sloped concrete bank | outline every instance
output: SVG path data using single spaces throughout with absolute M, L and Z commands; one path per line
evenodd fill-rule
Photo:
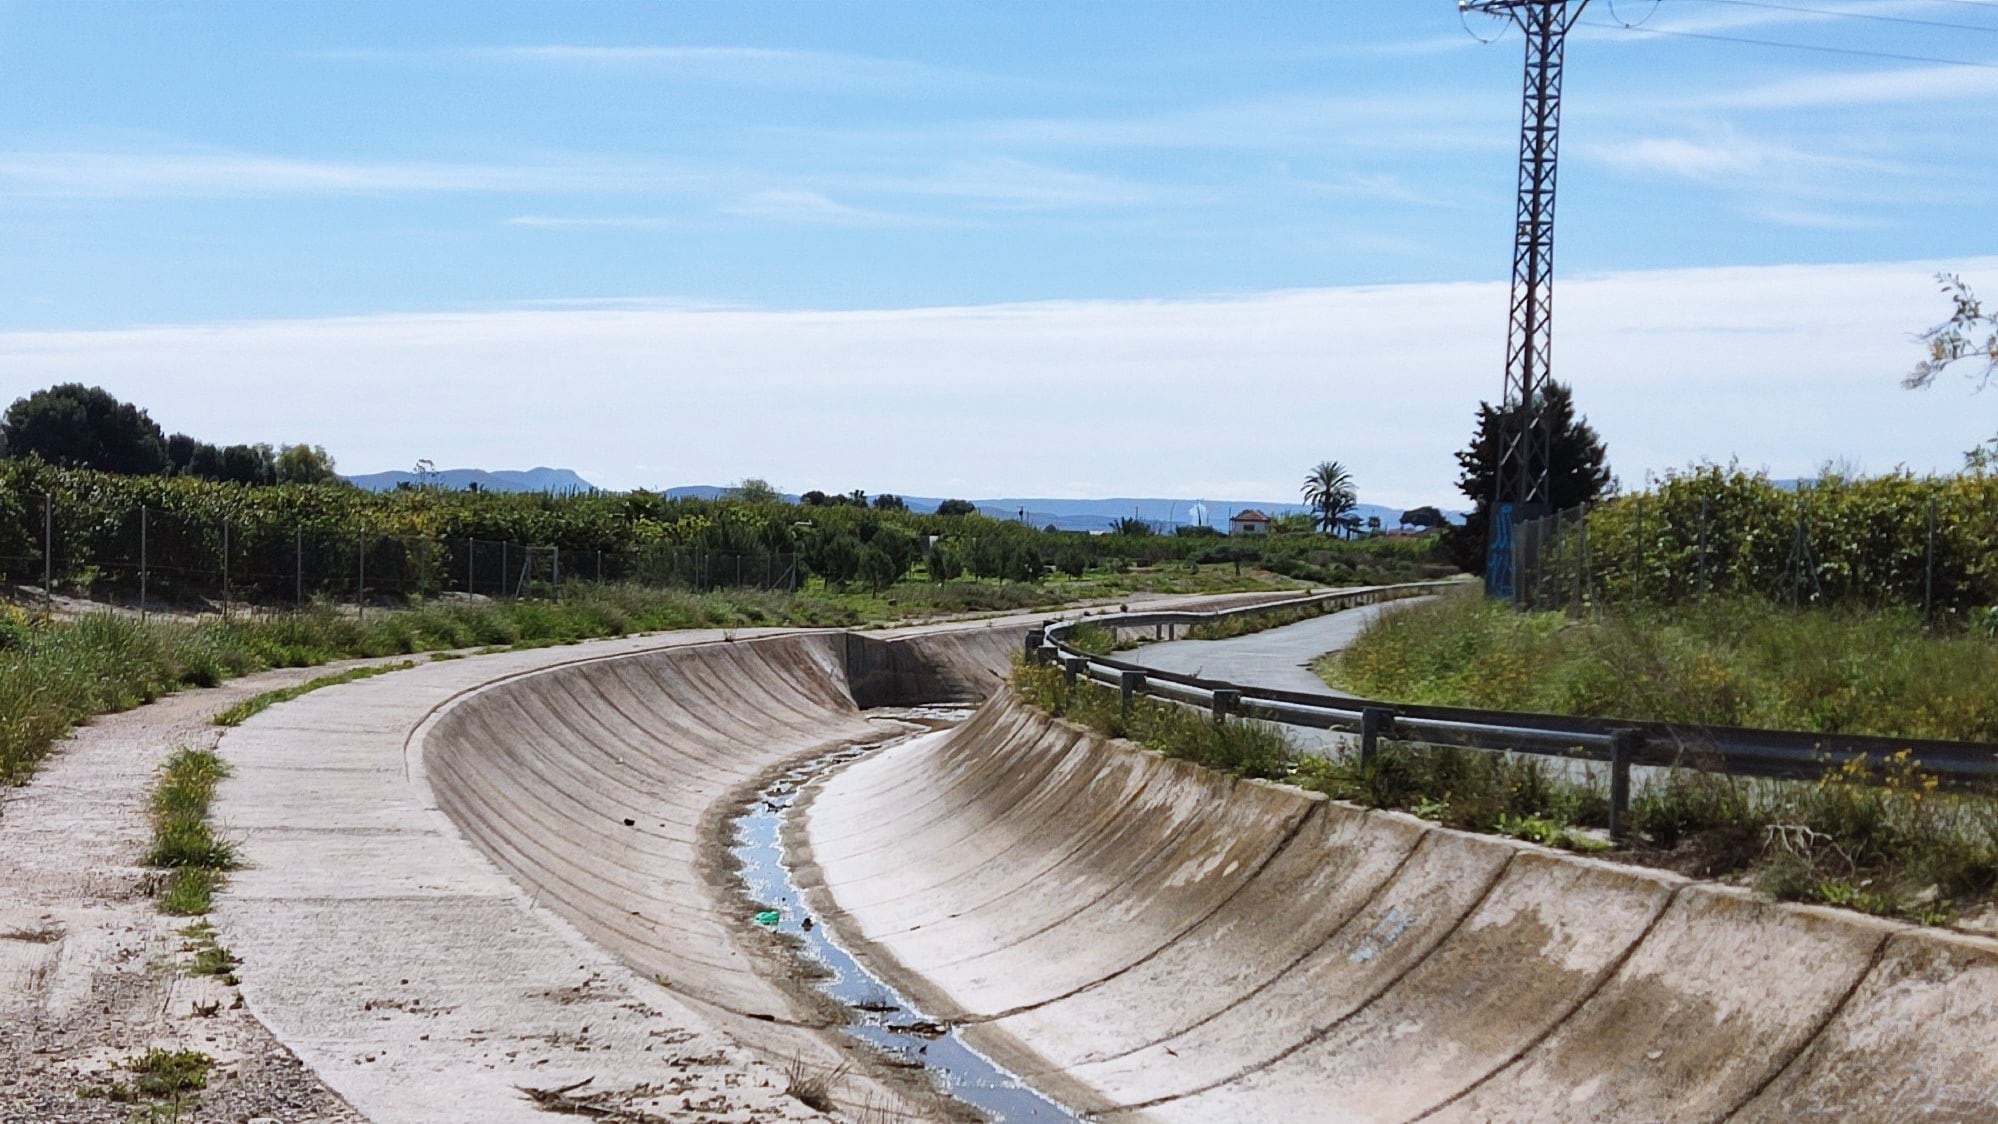
M 761 777 L 785 763 L 884 733 L 856 707 L 855 690 L 878 706 L 937 691 L 986 691 L 997 681 L 1029 622 L 1018 620 L 922 629 L 888 640 L 831 633 L 682 633 L 442 662 L 313 693 L 260 715 L 223 737 L 220 750 L 236 771 L 218 793 L 215 817 L 246 859 L 214 913 L 223 943 L 242 959 L 243 994 L 253 1013 L 362 1115 L 376 1122 L 537 1121 L 549 1118 L 522 1090 L 581 1085 L 577 1095 L 609 1094 L 612 1108 L 716 1120 L 820 1118 L 785 1092 L 791 1062 L 822 1075 L 852 1061 L 803 987 L 774 983 L 768 938 L 726 907 L 712 853 L 703 849 Z M 855 1073 L 836 1084 L 836 1099 L 861 1119 L 935 1116 L 917 1090 Z
M 887 641 L 855 634 L 796 634 L 566 665 L 496 685 L 449 708 L 421 737 L 422 758 L 440 809 L 515 882 L 618 960 L 699 1008 L 718 1028 L 777 1063 L 801 1058 L 810 1072 L 828 1073 L 856 1060 L 850 1043 L 832 1033 L 843 1021 L 841 1012 L 797 974 L 790 949 L 748 919 L 757 910 L 736 894 L 733 820 L 771 776 L 790 764 L 889 733 L 862 710 L 989 694 L 1024 635 L 1024 626 L 937 632 Z M 940 1111 L 918 1077 L 883 1088 L 859 1074 L 841 1083 L 849 1107 L 928 1116 Z
M 1079 731 L 1002 694 L 952 734 L 892 748 L 832 775 L 810 794 L 791 846 L 808 901 L 847 944 L 934 1014 L 965 1024 L 965 1039 L 1069 1105 L 1110 1120 L 1573 1121 L 1994 1120 L 1998 1108 L 1998 944 L 1823 909 L 1775 904 L 1742 891 L 1436 827 L 1408 816 L 1361 810 L 1278 785 L 1238 781 Z

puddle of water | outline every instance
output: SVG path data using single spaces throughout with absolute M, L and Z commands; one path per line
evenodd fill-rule
M 736 821 L 738 845 L 734 850 L 750 898 L 779 917 L 770 928 L 800 939 L 803 954 L 821 963 L 830 974 L 816 985 L 847 1008 L 853 1018 L 844 1031 L 880 1050 L 891 1064 L 925 1070 L 940 1090 L 998 1122 L 1082 1120 L 966 1044 L 958 1030 L 928 1017 L 859 962 L 807 913 L 791 878 L 780 836 L 796 792 L 814 778 L 866 755 L 924 733 L 957 724 L 969 716 L 969 710 L 944 707 L 880 709 L 869 713 L 872 717 L 898 719 L 927 729 L 847 748 L 793 768 L 761 792 L 756 806 Z

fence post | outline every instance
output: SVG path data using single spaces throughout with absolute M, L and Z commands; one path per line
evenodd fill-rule
M 1613 841 L 1619 843 L 1626 841 L 1629 831 L 1628 819 L 1630 792 L 1630 771 L 1633 756 L 1643 740 L 1642 731 L 1625 728 L 1611 731 L 1610 763 L 1609 833 Z
M 1132 703 L 1135 695 L 1143 690 L 1147 681 L 1146 672 L 1126 670 L 1119 673 L 1120 703 L 1120 724 L 1128 731 Z
M 140 611 L 142 621 L 146 619 L 148 612 L 148 515 L 146 506 L 142 504 L 140 508 L 141 523 L 140 562 Z
M 358 572 L 357 605 L 358 619 L 365 621 L 365 595 L 366 591 L 365 580 L 365 534 L 357 535 L 359 567 Z
M 1076 684 L 1078 678 L 1087 665 L 1086 659 L 1079 657 L 1068 656 L 1061 660 L 1066 684 L 1072 687 Z
M 1363 708 L 1361 720 L 1360 765 L 1363 771 L 1370 769 L 1376 760 L 1379 739 L 1385 731 L 1391 729 L 1394 714 L 1386 708 Z
M 1588 587 L 1587 574 L 1589 561 L 1588 552 L 1588 526 L 1587 521 L 1588 507 L 1586 503 L 1579 508 L 1577 521 L 1578 527 L 1577 554 L 1574 601 L 1571 617 L 1578 617 L 1586 597 Z
M 466 592 L 468 601 L 475 596 L 476 554 L 476 539 L 468 536 L 467 545 L 467 579 Z
M 228 619 L 229 613 L 230 591 L 230 522 L 224 518 L 222 525 L 222 613 L 224 621 Z
M 52 572 L 53 544 L 53 493 L 45 493 L 44 578 L 44 596 L 45 616 L 52 616 Z
M 1937 522 L 1936 499 L 1931 495 L 1927 507 L 1927 528 L 1924 597 L 1924 627 L 1931 627 L 1933 619 L 1933 603 Z
M 303 535 L 302 526 L 295 526 L 295 611 L 302 611 L 303 605 Z
M 1212 711 L 1214 720 L 1219 724 L 1229 714 L 1240 709 L 1241 694 L 1239 690 L 1223 688 L 1214 690 L 1212 694 Z
M 599 548 L 596 552 L 596 583 L 600 586 L 604 585 L 603 568 L 603 551 Z

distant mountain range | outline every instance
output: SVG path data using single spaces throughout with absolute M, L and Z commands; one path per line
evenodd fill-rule
M 456 469 L 440 470 L 423 477 L 413 472 L 391 471 L 345 477 L 355 486 L 372 491 L 388 491 L 404 484 L 434 483 L 450 490 L 464 490 L 474 483 L 482 490 L 499 492 L 562 493 L 595 491 L 597 487 L 569 469 L 538 467 L 527 470 L 500 470 Z
M 1205 524 L 1226 531 L 1231 515 L 1251 508 L 1272 517 L 1307 511 L 1301 504 L 1258 501 L 1141 497 L 1125 497 L 1096 500 L 1030 497 L 971 499 L 981 513 L 996 519 L 1021 521 L 1036 527 L 1052 526 L 1061 531 L 1108 531 L 1124 518 L 1138 518 L 1164 532 L 1186 525 Z M 1402 509 L 1373 504 L 1359 504 L 1353 511 L 1361 520 L 1377 516 L 1388 529 L 1398 526 Z M 724 495 L 728 489 L 714 486 L 691 486 L 668 489 L 666 495 L 676 497 L 710 499 Z M 932 512 L 943 502 L 942 498 L 904 495 L 900 497 L 912 511 Z M 1443 512 L 1453 522 L 1462 522 L 1462 512 Z M 785 495 L 795 503 L 797 496 Z
M 1232 514 L 1252 508 L 1272 517 L 1307 511 L 1302 505 L 1282 502 L 1144 497 L 1122 497 L 1096 500 L 1035 497 L 1003 497 L 972 500 L 981 513 L 996 519 L 1021 521 L 1036 527 L 1052 526 L 1060 530 L 1101 532 L 1114 528 L 1120 519 L 1135 517 L 1162 531 L 1203 523 L 1225 531 Z M 372 491 L 387 491 L 403 484 L 433 483 L 458 491 L 475 483 L 483 490 L 502 492 L 586 492 L 598 489 L 572 470 L 539 467 L 523 471 L 439 470 L 425 479 L 412 472 L 392 471 L 347 477 L 352 484 Z M 673 498 L 715 499 L 727 493 L 725 486 L 702 485 L 667 488 L 663 494 Z M 1402 509 L 1362 503 L 1353 511 L 1361 520 L 1377 516 L 1387 528 L 1398 526 Z M 944 497 L 900 496 L 911 511 L 934 512 Z M 1452 522 L 1462 522 L 1462 512 L 1444 511 Z M 786 494 L 785 498 L 795 503 L 799 496 Z

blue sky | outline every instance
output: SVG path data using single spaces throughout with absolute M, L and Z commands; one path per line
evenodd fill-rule
M 1520 43 L 1473 41 L 1450 2 L 1152 3 L 0 4 L 0 396 L 78 376 L 140 399 L 166 425 L 221 440 L 317 440 L 353 471 L 438 463 L 574 466 L 615 487 L 769 477 L 782 486 L 1003 493 L 1218 492 L 1286 498 L 1311 461 L 1341 456 L 1379 503 L 1444 501 L 1476 400 L 1498 393 L 1518 114 Z M 1960 267 L 1998 293 L 1998 180 L 1986 136 L 1998 95 L 1998 5 L 1967 0 L 1595 0 L 1571 46 L 1558 265 L 1579 296 L 1561 304 L 1559 363 L 1627 481 L 1699 458 L 1737 458 L 1788 475 L 1841 456 L 1871 468 L 1944 468 L 1998 425 L 1998 401 L 1952 384 L 1915 396 L 1893 385 L 1914 356 L 1906 336 L 1946 312 L 1927 275 Z M 1013 457 L 1080 420 L 1137 419 L 1141 434 Z

